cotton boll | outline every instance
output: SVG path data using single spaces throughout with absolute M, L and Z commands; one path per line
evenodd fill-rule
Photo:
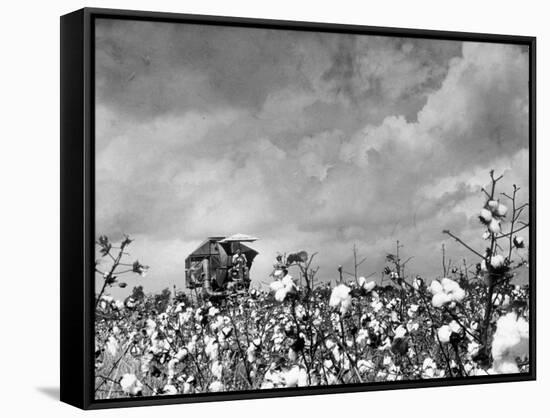
M 141 394 L 143 385 L 137 378 L 134 374 L 124 374 L 120 382 L 119 382 L 122 389 L 124 393 L 134 396 Z
M 168 377 L 169 379 L 173 379 L 175 375 L 175 370 L 176 366 L 179 362 L 180 361 L 176 358 L 172 358 L 168 363 Z
M 518 317 L 516 313 L 511 312 L 498 319 L 496 332 L 493 336 L 492 346 L 491 350 L 494 362 L 493 369 L 495 373 L 516 373 L 518 368 L 515 359 L 518 358 L 524 359 L 528 357 L 529 353 L 529 323 L 522 317 Z
M 492 211 L 496 211 L 497 208 L 499 204 L 498 201 L 493 200 L 489 200 L 487 203 L 487 207 Z
M 452 332 L 451 328 L 447 325 L 444 325 L 438 329 L 438 335 L 440 342 L 444 344 L 449 343 Z
M 497 234 L 501 232 L 501 230 L 500 221 L 496 220 L 497 219 L 492 219 L 489 224 L 488 227 L 489 231 L 493 234 Z
M 495 214 L 500 217 L 505 217 L 507 213 L 508 209 L 506 206 L 500 203 L 499 203 L 496 209 L 495 210 Z
M 188 350 L 186 348 L 183 348 L 179 349 L 175 356 L 175 357 L 178 361 L 182 361 L 186 358 L 188 354 Z
M 493 219 L 493 217 L 491 211 L 488 210 L 484 208 L 484 209 L 481 210 L 479 216 L 480 221 L 485 224 L 489 224 Z
M 256 356 L 257 348 L 252 342 L 247 349 L 247 359 L 250 363 L 254 363 L 256 360 Z
M 209 308 L 208 312 L 208 316 L 213 317 L 219 314 L 220 313 L 219 309 L 213 306 Z
M 329 301 L 329 306 L 333 308 L 338 308 L 342 314 L 345 314 L 351 306 L 352 300 L 351 302 L 351 297 L 350 293 L 351 289 L 347 286 L 343 284 L 340 284 L 333 289 Z
M 165 385 L 162 391 L 162 394 L 167 395 L 175 395 L 178 393 L 177 389 L 174 385 L 168 384 L 166 385 Z
M 119 348 L 119 345 L 117 339 L 112 336 L 110 336 L 107 341 L 106 346 L 107 351 L 112 355 L 110 356 L 115 356 Z
M 352 300 L 350 296 L 348 296 L 348 297 L 342 300 L 340 306 L 340 310 L 341 314 L 346 314 L 350 308 L 352 304 Z
M 276 301 L 281 302 L 283 302 L 286 297 L 287 293 L 286 289 L 284 288 L 285 287 L 281 288 L 275 292 L 275 296 Z
M 287 274 L 282 280 L 282 284 L 289 290 L 292 290 L 295 286 L 294 282 L 291 276 Z
M 366 277 L 359 277 L 358 282 L 359 286 L 365 290 L 366 292 L 370 292 L 371 291 L 376 287 L 376 283 L 373 281 L 367 282 L 365 278 Z
M 483 272 L 487 272 L 487 265 L 485 260 L 482 260 L 480 264 L 480 271 Z
M 450 322 L 449 325 L 450 330 L 454 333 L 458 333 L 461 331 L 461 327 L 457 321 L 454 320 Z
M 297 353 L 293 348 L 289 348 L 288 355 L 288 357 L 291 362 L 295 362 L 297 359 Z
M 405 337 L 405 336 L 407 332 L 405 328 L 401 325 L 394 331 L 395 337 L 396 338 L 401 338 Z
M 479 351 L 480 345 L 480 344 L 474 341 L 472 341 L 468 344 L 467 348 L 468 356 L 471 358 L 477 355 Z
M 519 369 L 516 361 L 510 358 L 505 358 L 504 360 L 494 361 L 492 369 L 493 373 L 498 374 L 512 374 L 519 373 Z
M 440 282 L 436 280 L 433 280 L 430 285 L 429 289 L 432 294 L 434 295 L 442 292 L 443 290 L 443 288 Z
M 214 377 L 219 380 L 221 380 L 222 376 L 223 368 L 222 364 L 218 361 L 214 361 L 211 365 L 211 372 Z
M 437 308 L 441 308 L 442 307 L 446 304 L 452 301 L 451 297 L 445 293 L 441 292 L 436 294 L 432 297 L 432 305 Z
M 151 336 L 155 331 L 157 326 L 156 322 L 151 319 L 147 319 L 145 328 L 146 330 L 147 336 L 151 337 Z
M 499 269 L 503 267 L 505 263 L 505 257 L 499 254 L 491 257 L 490 262 L 491 266 L 495 269 Z
M 302 387 L 308 385 L 308 379 L 307 372 L 303 369 L 298 366 L 294 366 L 284 374 L 285 387 Z
M 219 351 L 219 346 L 218 342 L 213 339 L 209 340 L 211 341 L 208 341 L 205 347 L 205 353 L 211 361 L 217 360 Z
M 441 282 L 443 290 L 451 299 L 453 301 L 459 302 L 463 300 L 465 296 L 465 291 L 461 288 L 459 284 L 453 280 L 446 278 L 442 278 Z
M 271 283 L 270 282 L 270 287 L 273 292 L 276 292 L 281 289 L 284 288 L 282 281 L 278 280 L 276 280 Z
M 491 235 L 490 234 L 488 231 L 485 231 L 482 235 L 482 239 L 485 240 L 489 239 Z
M 209 391 L 212 392 L 220 392 L 224 390 L 224 386 L 222 382 L 218 380 L 214 381 L 209 385 Z
M 437 369 L 437 365 L 433 359 L 429 357 L 427 357 L 423 362 L 422 367 L 423 377 L 428 378 L 433 378 Z

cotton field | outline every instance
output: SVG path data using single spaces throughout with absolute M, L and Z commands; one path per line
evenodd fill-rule
M 108 295 L 112 286 L 127 286 L 119 279 L 125 275 L 146 275 L 148 267 L 138 261 L 125 263 L 131 241 L 128 237 L 116 245 L 103 236 L 98 239 L 99 256 L 108 261 L 109 269 L 97 267 L 100 290 L 96 296 L 95 341 L 95 395 L 96 399 L 251 390 L 267 390 L 280 388 L 465 377 L 529 372 L 529 325 L 530 291 L 527 283 L 517 283 L 517 271 L 528 268 L 528 239 L 522 236 L 528 229 L 528 206 L 517 202 L 518 189 L 515 185 L 512 193 L 498 193 L 498 178 L 491 171 L 491 182 L 480 200 L 479 225 L 485 248 L 475 248 L 452 231 L 444 230 L 441 238 L 457 241 L 472 256 L 456 265 L 443 261 L 443 274 L 435 278 L 407 275 L 399 244 L 386 257 L 386 267 L 376 278 L 342 273 L 342 267 L 335 266 L 336 277 L 326 277 L 314 267 L 317 254 L 302 250 L 300 257 L 282 259 L 287 273 L 261 279 L 266 283 L 243 292 L 227 292 L 216 298 L 206 298 L 200 290 L 147 295 L 138 287 L 121 301 Z

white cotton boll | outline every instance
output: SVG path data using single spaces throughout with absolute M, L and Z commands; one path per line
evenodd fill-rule
M 371 291 L 376 287 L 376 283 L 373 281 L 369 281 L 371 282 L 367 282 L 363 287 L 363 290 L 364 288 L 366 292 L 370 292 Z
M 183 394 L 189 394 L 193 392 L 193 385 L 189 382 L 185 382 L 183 385 L 183 391 L 182 389 Z
M 440 342 L 444 344 L 449 343 L 452 332 L 451 328 L 448 325 L 444 325 L 438 329 L 438 335 Z
M 305 317 L 306 313 L 306 312 L 305 308 L 301 305 L 297 305 L 295 309 L 295 313 L 298 320 L 302 320 Z
M 281 302 L 283 302 L 286 297 L 287 294 L 287 290 L 283 287 L 282 287 L 275 292 L 275 296 L 276 301 Z
M 480 264 L 480 268 L 481 272 L 487 272 L 487 265 L 485 261 L 486 260 L 482 260 Z
M 346 314 L 350 308 L 352 304 L 352 300 L 350 296 L 347 298 L 343 299 L 340 305 L 340 310 L 341 314 Z
M 451 297 L 445 293 L 441 292 L 436 294 L 432 297 L 432 305 L 437 308 L 441 308 L 442 307 L 446 304 L 452 301 Z
M 208 312 L 208 316 L 212 317 L 218 315 L 220 313 L 219 309 L 213 306 L 209 308 Z
M 143 386 L 141 382 L 137 378 L 134 374 L 124 374 L 120 382 L 120 386 L 125 393 L 134 396 L 140 394 Z
M 221 380 L 222 376 L 223 368 L 222 364 L 218 361 L 214 361 L 211 365 L 211 372 L 214 377 L 219 380 Z
M 343 284 L 340 284 L 333 289 L 329 301 L 329 306 L 333 308 L 338 308 L 342 314 L 345 314 L 350 307 L 352 302 L 350 293 L 351 289 L 347 286 Z
M 406 326 L 408 332 L 411 333 L 417 331 L 419 328 L 419 324 L 420 323 L 416 322 L 409 321 Z
M 114 309 L 119 311 L 123 310 L 124 306 L 124 304 L 123 302 L 119 300 L 115 300 L 112 304 L 112 305 Z
M 512 374 L 519 373 L 519 369 L 517 364 L 515 360 L 510 358 L 506 358 L 502 360 L 494 361 L 492 368 L 493 373 L 498 374 Z
M 117 339 L 112 336 L 110 336 L 107 341 L 106 346 L 107 351 L 112 355 L 110 356 L 115 356 L 119 348 L 119 345 Z
M 350 292 L 350 288 L 344 284 L 340 284 L 333 289 L 330 296 L 329 305 L 332 307 L 338 307 L 342 300 L 348 297 L 348 296 Z
M 183 348 L 179 349 L 175 356 L 175 357 L 178 361 L 182 361 L 186 358 L 188 354 L 188 350 L 186 348 Z
M 291 277 L 288 273 L 282 280 L 282 284 L 289 290 L 292 290 L 295 286 L 292 276 Z
M 257 350 L 255 345 L 251 343 L 247 349 L 247 359 L 250 363 L 254 363 L 256 360 L 256 352 Z
M 297 359 L 297 353 L 293 348 L 289 348 L 288 353 L 289 360 L 292 362 L 295 362 Z
M 219 346 L 218 342 L 214 340 L 210 340 L 206 345 L 205 348 L 205 352 L 208 357 L 209 357 L 210 361 L 214 361 L 218 358 Z
M 480 219 L 483 223 L 488 224 L 490 223 L 493 218 L 491 211 L 488 210 L 484 208 L 485 209 L 481 209 L 479 216 Z
M 151 353 L 147 353 L 141 357 L 141 362 L 140 369 L 143 374 L 145 374 L 149 371 L 151 362 L 154 358 L 154 355 Z
M 496 208 L 495 210 L 495 214 L 500 217 L 505 217 L 507 213 L 508 209 L 506 206 L 500 203 L 499 203 Z
M 270 283 L 270 287 L 273 292 L 276 292 L 281 289 L 285 287 L 284 286 L 282 282 L 283 281 L 277 280 Z
M 222 382 L 218 380 L 216 380 L 211 383 L 208 388 L 210 392 L 220 392 L 224 390 L 224 386 Z
M 489 239 L 491 235 L 490 234 L 488 231 L 485 231 L 482 235 L 482 239 L 485 240 Z
M 468 356 L 471 358 L 477 355 L 479 351 L 480 345 L 480 344 L 474 341 L 473 341 L 468 344 L 467 349 Z
M 373 281 L 367 282 L 365 277 L 361 276 L 360 278 L 359 276 L 358 282 L 359 286 L 365 290 L 366 292 L 370 292 L 371 291 L 376 287 L 376 283 Z
M 154 333 L 157 326 L 157 324 L 151 319 L 147 319 L 146 322 L 145 326 L 146 332 L 149 337 Z
M 162 394 L 165 395 L 175 395 L 178 393 L 177 389 L 174 385 L 170 384 L 166 384 L 162 390 Z
M 507 357 L 516 358 L 524 358 L 528 357 L 529 351 L 529 326 L 527 321 L 522 317 L 518 318 L 516 313 L 511 312 L 498 319 L 496 332 L 493 337 L 492 350 L 493 360 L 499 361 Z
M 457 302 L 461 302 L 465 296 L 465 292 L 456 281 L 444 277 L 441 281 L 442 287 L 444 292 L 450 297 L 451 301 Z
M 308 384 L 307 372 L 303 369 L 298 366 L 294 366 L 284 374 L 285 387 L 300 387 L 307 386 Z
M 495 269 L 498 269 L 503 267 L 505 263 L 505 259 L 503 255 L 499 254 L 498 254 L 491 257 L 490 262 L 491 266 Z
M 457 321 L 454 320 L 449 323 L 449 327 L 453 333 L 459 333 L 461 329 L 461 327 Z
M 378 300 L 371 303 L 371 307 L 372 307 L 374 312 L 376 313 L 380 311 L 383 307 L 383 303 L 380 301 Z
M 487 202 L 487 206 L 491 211 L 495 211 L 497 209 L 499 202 L 495 200 L 490 200 Z
M 177 358 L 172 358 L 168 363 L 168 378 L 172 380 L 175 375 L 175 368 L 179 361 Z
M 489 224 L 488 227 L 489 231 L 494 234 L 499 234 L 501 231 L 500 221 L 496 220 L 497 219 L 492 219 Z
M 429 357 L 428 357 L 423 361 L 422 368 L 422 377 L 425 378 L 433 378 L 437 369 L 437 365 L 433 359 Z
M 407 330 L 401 325 L 397 327 L 397 328 L 394 332 L 394 337 L 397 338 L 402 338 L 406 336 Z
M 434 295 L 443 292 L 443 288 L 440 282 L 436 280 L 433 280 L 430 285 L 429 288 L 430 292 Z

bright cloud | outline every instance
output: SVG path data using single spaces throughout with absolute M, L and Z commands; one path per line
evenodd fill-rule
M 481 246 L 481 238 L 475 217 L 482 200 L 479 189 L 486 184 L 490 168 L 505 174 L 504 186 L 521 185 L 524 199 L 528 197 L 528 50 L 506 45 L 212 27 L 160 23 L 100 21 L 97 28 L 96 230 L 114 238 L 125 232 L 136 238 L 134 254 L 152 267 L 147 279 L 130 279 L 151 291 L 183 283 L 185 256 L 207 236 L 243 232 L 261 237 L 255 246 L 260 252 L 252 272 L 257 282 L 266 281 L 276 251 L 306 250 L 317 253 L 322 278 L 335 278 L 337 265 L 349 263 L 354 243 L 368 259 L 364 274 L 381 270 L 385 253 L 393 249 L 398 238 L 408 254 L 416 256 L 410 268 L 429 277 L 440 274 L 440 246 L 445 241 L 450 255 L 458 259 L 466 254 L 442 235 L 441 229 L 451 229 Z

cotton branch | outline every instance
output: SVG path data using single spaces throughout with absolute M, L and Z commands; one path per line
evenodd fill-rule
M 479 257 L 483 259 L 485 259 L 485 255 L 484 257 L 482 254 L 475 250 L 463 241 L 458 237 L 452 233 L 448 230 L 442 230 L 443 233 L 448 235 L 464 246 L 466 248 Z

